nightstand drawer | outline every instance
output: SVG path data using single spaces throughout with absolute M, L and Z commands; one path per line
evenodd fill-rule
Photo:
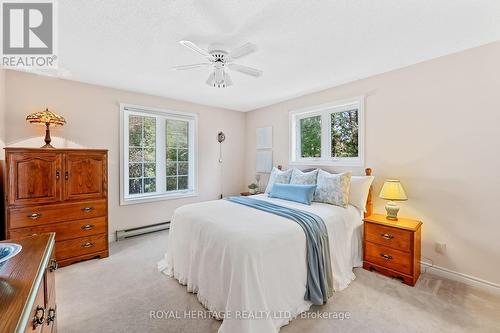
M 369 242 L 365 242 L 365 260 L 384 267 L 390 268 L 396 271 L 407 274 L 412 275 L 412 255 L 408 253 L 384 246 L 376 244 Z
M 365 231 L 365 237 L 366 241 L 367 241 L 382 245 L 392 248 L 408 252 L 411 250 L 411 240 L 414 234 L 410 231 L 395 228 L 372 223 L 366 222 Z

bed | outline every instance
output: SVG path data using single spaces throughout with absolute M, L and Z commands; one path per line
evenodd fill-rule
M 296 316 L 310 308 L 311 302 L 304 300 L 306 285 L 306 241 L 304 232 L 299 225 L 283 217 L 225 200 L 217 200 L 182 206 L 175 211 L 171 224 L 168 251 L 163 260 L 158 263 L 159 270 L 186 285 L 189 292 L 196 293 L 199 300 L 215 318 L 223 320 L 219 333 L 276 332 Z M 315 202 L 309 206 L 285 200 L 270 198 L 264 194 L 251 197 L 283 206 L 311 212 L 321 217 L 325 223 L 328 233 L 334 291 L 345 289 L 355 277 L 352 268 L 362 266 L 362 225 L 363 211 L 350 205 L 346 208 Z M 368 194 L 366 210 L 371 211 L 371 194 Z M 367 175 L 371 174 L 371 170 L 367 169 Z

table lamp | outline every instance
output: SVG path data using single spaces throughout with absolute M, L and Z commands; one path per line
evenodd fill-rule
M 34 112 L 30 114 L 26 117 L 26 121 L 30 123 L 41 124 L 46 126 L 46 135 L 44 140 L 46 144 L 40 148 L 49 148 L 53 149 L 54 147 L 50 144 L 51 140 L 50 133 L 50 125 L 58 126 L 62 126 L 66 123 L 65 118 L 61 116 L 54 113 L 48 110 L 48 107 L 47 110 Z
M 386 203 L 385 207 L 387 214 L 386 218 L 389 220 L 398 220 L 397 215 L 400 208 L 394 201 L 404 201 L 408 199 L 403 188 L 399 180 L 386 180 L 381 190 L 379 197 L 386 200 L 390 200 Z

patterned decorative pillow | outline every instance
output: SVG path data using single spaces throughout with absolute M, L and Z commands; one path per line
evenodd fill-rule
M 308 172 L 302 172 L 301 170 L 294 168 L 291 175 L 290 184 L 307 185 L 315 185 L 317 180 L 318 169 Z
M 338 174 L 331 174 L 322 170 L 319 170 L 317 180 L 317 188 L 316 188 L 313 201 L 331 204 L 343 207 L 347 207 L 349 200 L 349 195 L 351 172 L 347 172 Z
M 271 191 L 274 184 L 275 183 L 285 184 L 289 184 L 290 182 L 291 175 L 293 170 L 289 169 L 285 171 L 280 170 L 275 167 L 273 167 L 268 183 L 266 188 L 265 193 L 269 193 Z

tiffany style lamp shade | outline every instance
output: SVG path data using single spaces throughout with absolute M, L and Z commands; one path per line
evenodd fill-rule
M 63 117 L 52 112 L 47 109 L 43 111 L 34 112 L 30 114 L 26 118 L 26 122 L 38 124 L 45 125 L 46 127 L 45 145 L 40 148 L 55 148 L 49 143 L 51 142 L 50 131 L 50 125 L 56 126 L 60 126 L 65 125 L 66 121 Z

